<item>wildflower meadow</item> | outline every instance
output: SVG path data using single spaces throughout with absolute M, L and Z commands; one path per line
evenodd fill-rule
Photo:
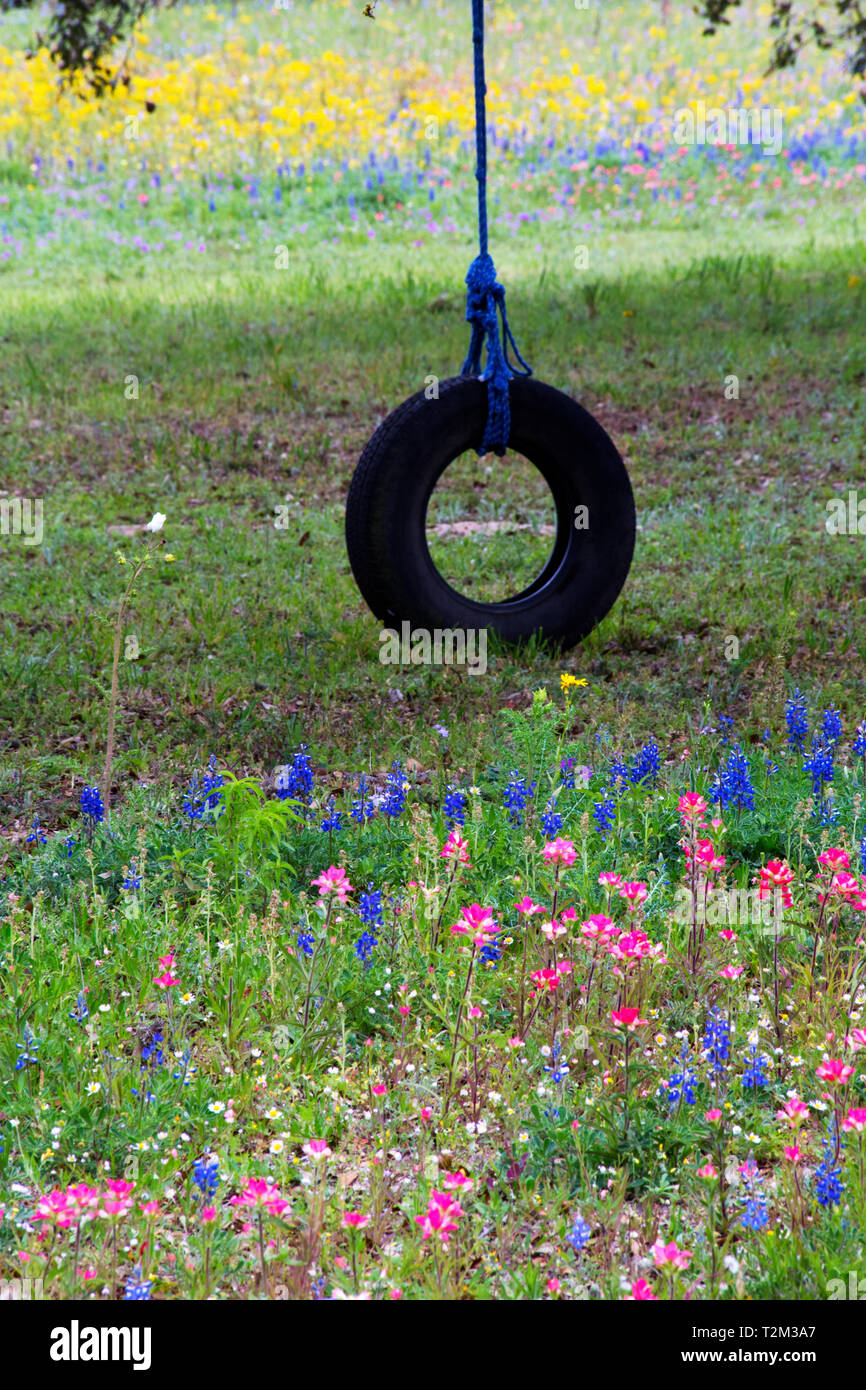
M 675 1361 L 703 1328 L 741 1339 L 725 1360 L 809 1360 L 817 1314 L 756 1306 L 866 1298 L 866 783 L 862 547 L 866 129 L 861 77 L 820 46 L 772 73 L 769 6 L 752 2 L 712 37 L 690 5 L 647 0 L 487 4 L 489 228 L 517 342 L 540 375 L 593 410 L 626 459 L 639 519 L 632 572 L 614 608 L 572 652 L 484 637 L 468 657 L 371 615 L 355 587 L 342 536 L 347 489 L 363 444 L 402 398 L 458 373 L 467 342 L 464 279 L 476 236 L 470 0 L 248 2 L 160 7 L 134 29 L 122 81 L 97 94 L 31 43 L 39 6 L 0 12 L 0 1300 L 77 1306 L 75 1332 L 118 1302 L 517 1301 L 680 1304 Z M 479 605 L 514 595 L 546 562 L 554 529 L 549 492 L 530 462 L 514 451 L 459 457 L 434 489 L 426 522 L 431 563 Z M 699 132 L 732 109 L 760 114 L 713 141 Z

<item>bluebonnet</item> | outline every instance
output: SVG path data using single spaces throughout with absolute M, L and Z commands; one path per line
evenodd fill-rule
M 479 953 L 479 961 L 483 963 L 488 963 L 497 965 L 502 958 L 502 949 L 497 943 L 488 943 L 483 945 Z
M 204 1198 L 212 1197 L 215 1193 L 220 1182 L 219 1161 L 216 1156 L 204 1156 L 195 1161 L 193 1172 L 193 1182 L 200 1190 Z
M 382 890 L 374 890 L 372 884 L 368 884 L 368 891 L 360 893 L 358 912 L 361 919 L 366 925 L 375 926 L 384 926 L 384 920 L 382 906 Z
M 630 783 L 630 776 L 628 767 L 620 759 L 615 759 L 611 764 L 608 781 L 614 794 L 621 794 Z
M 833 824 L 836 818 L 826 796 L 825 787 L 832 782 L 834 774 L 833 746 L 824 742 L 817 736 L 813 736 L 810 755 L 805 758 L 803 764 L 803 771 L 808 772 L 810 776 L 813 796 L 816 802 L 815 814 L 820 817 L 822 824 Z
M 596 822 L 597 828 L 604 839 L 616 821 L 616 802 L 608 793 L 607 788 L 602 788 L 601 795 L 601 800 L 594 803 L 592 813 L 593 818 Z
M 719 770 L 709 792 L 710 801 L 719 803 L 724 809 L 733 804 L 741 810 L 754 808 L 754 788 L 751 781 L 749 763 L 738 743 L 730 748 L 726 761 Z
M 372 884 L 368 884 L 368 891 L 360 893 L 358 914 L 367 928 L 357 940 L 354 947 L 355 953 L 366 969 L 373 963 L 370 958 L 379 941 L 375 930 L 384 925 L 382 906 L 382 890 L 375 890 Z
M 695 1105 L 695 1089 L 697 1082 L 697 1076 L 690 1064 L 690 1049 L 684 1039 L 679 1055 L 679 1068 L 672 1073 L 668 1080 L 668 1085 L 664 1090 L 671 1106 L 683 1101 L 688 1105 Z
M 767 1226 L 770 1220 L 767 1196 L 759 1189 L 760 1179 L 756 1165 L 751 1156 L 746 1166 L 741 1224 L 747 1229 L 756 1232 Z
M 727 746 L 729 741 L 729 735 L 733 730 L 734 721 L 732 717 L 727 715 L 720 715 L 718 722 L 722 746 Z
M 84 991 L 80 991 L 77 996 L 76 1006 L 74 1010 L 69 1011 L 69 1016 L 77 1022 L 82 1022 L 89 1016 L 89 1012 Z
M 730 1058 L 731 1046 L 731 1026 L 715 1007 L 708 1018 L 703 1035 L 702 1045 L 712 1071 L 719 1072 L 723 1070 Z
M 193 1077 L 199 1068 L 190 1066 L 191 1050 L 187 1042 L 182 1050 L 181 1059 L 181 1069 L 173 1072 L 172 1075 L 173 1079 L 181 1079 L 184 1086 L 189 1086 Z
M 569 1073 L 569 1067 L 562 1059 L 562 1049 L 559 1041 L 555 1039 L 551 1055 L 551 1065 L 543 1065 L 543 1071 L 551 1076 L 552 1081 L 557 1084 L 561 1083 Z
M 837 1165 L 834 1159 L 835 1148 L 834 1141 L 834 1126 L 832 1122 L 828 1128 L 829 1140 L 825 1142 L 822 1162 L 815 1170 L 812 1183 L 819 1206 L 826 1207 L 839 1204 L 845 1186 L 841 1179 L 841 1167 Z
M 769 777 L 778 773 L 779 769 L 778 765 L 773 762 L 770 758 L 765 757 L 764 760 L 766 777 Z
M 366 968 L 370 968 L 372 964 L 370 957 L 378 943 L 378 939 L 371 931 L 365 931 L 358 939 L 353 947 L 358 958 Z
M 308 744 L 301 744 L 289 763 L 280 768 L 275 781 L 277 795 L 280 800 L 292 799 L 309 807 L 312 797 L 314 781 L 313 771 L 308 754 Z
M 164 1055 L 161 1047 L 164 1042 L 164 1036 L 161 1031 L 157 1030 L 153 1033 L 151 1040 L 141 1048 L 141 1070 L 153 1069 L 164 1064 Z
M 655 740 L 651 740 L 633 757 L 628 776 L 632 785 L 636 785 L 645 780 L 649 779 L 652 784 L 656 783 L 659 774 L 660 766 L 659 748 Z
M 786 701 L 784 715 L 787 731 L 787 743 L 796 751 L 800 753 L 804 751 L 806 734 L 808 730 L 808 725 L 805 696 L 796 688 L 791 697 Z
M 588 1242 L 592 1234 L 592 1228 L 583 1218 L 580 1213 L 576 1213 L 570 1232 L 565 1237 L 567 1243 L 577 1252 L 582 1251 Z
M 89 836 L 93 835 L 96 825 L 104 820 L 104 806 L 99 788 L 95 786 L 85 786 L 82 790 L 80 796 L 80 810 L 85 822 L 85 827 Z
M 136 1266 L 133 1271 L 126 1279 L 125 1290 L 123 1297 L 124 1301 L 141 1301 L 149 1299 L 153 1281 L 142 1278 L 142 1270 L 140 1266 Z
M 370 789 L 365 776 L 362 774 L 359 779 L 358 786 L 358 797 L 354 800 L 350 809 L 350 817 L 360 825 L 372 818 L 375 813 L 373 808 L 368 807 L 367 800 Z
M 25 1023 L 24 1030 L 24 1041 L 16 1045 L 21 1054 L 15 1062 L 15 1071 L 21 1070 L 29 1063 L 38 1065 L 39 1058 L 35 1054 L 41 1044 L 35 1038 L 29 1026 Z
M 556 811 L 556 799 L 552 796 L 548 801 L 546 808 L 541 817 L 541 821 L 544 834 L 550 838 L 555 837 L 563 827 L 563 815 Z
M 66 857 L 68 858 L 72 857 L 75 842 L 72 836 L 66 838 L 64 843 L 66 850 Z
M 563 788 L 571 790 L 575 789 L 575 759 L 571 758 L 567 758 L 560 761 L 560 777 Z
M 508 812 L 508 818 L 513 827 L 523 826 L 523 813 L 527 804 L 534 794 L 536 787 L 535 782 L 529 784 L 516 771 L 512 771 L 503 793 L 503 802 Z
M 823 712 L 821 727 L 825 743 L 833 747 L 841 739 L 843 731 L 841 713 L 837 707 L 830 705 Z
M 443 804 L 443 812 L 446 822 L 449 827 L 464 825 L 467 805 L 466 793 L 462 789 L 453 787 L 449 784 Z
M 766 1071 L 767 1060 L 765 1056 L 759 1053 L 757 1045 L 752 1044 L 749 1050 L 748 1057 L 749 1064 L 743 1074 L 742 1083 L 744 1088 L 759 1088 L 766 1085 L 768 1079 Z
M 855 755 L 866 757 L 866 719 L 857 725 L 856 735 L 852 746 L 852 750 Z
M 27 836 L 25 843 L 31 843 L 46 844 L 46 837 L 40 826 L 39 816 L 35 815 L 33 819 L 31 830 Z
M 136 891 L 141 885 L 142 880 L 138 870 L 136 860 L 132 859 L 130 863 L 127 873 L 122 885 L 123 890 Z
M 315 947 L 315 936 L 310 932 L 297 931 L 296 939 L 299 950 L 302 951 L 305 956 L 310 957 L 313 955 Z
M 329 798 L 326 817 L 322 820 L 320 828 L 322 832 L 338 833 L 342 827 L 342 812 L 336 810 L 333 796 Z
M 400 761 L 394 761 L 385 781 L 384 796 L 381 807 L 382 813 L 390 817 L 394 818 L 400 815 L 406 806 L 406 795 L 403 783 L 403 775 Z
M 200 777 L 198 772 L 193 773 L 190 784 L 184 795 L 182 806 L 184 814 L 193 822 L 203 818 L 206 811 L 215 812 L 221 800 L 222 777 L 217 768 L 215 756 L 211 755 L 206 772 Z

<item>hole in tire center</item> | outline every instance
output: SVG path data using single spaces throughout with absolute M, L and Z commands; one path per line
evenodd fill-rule
M 426 541 L 434 565 L 443 579 L 459 593 L 479 603 L 502 603 L 526 589 L 544 568 L 554 548 L 556 533 L 556 511 L 553 497 L 543 475 L 523 456 L 508 450 L 501 460 L 493 454 L 480 458 L 471 450 L 452 461 L 441 475 L 429 499 L 425 521 Z

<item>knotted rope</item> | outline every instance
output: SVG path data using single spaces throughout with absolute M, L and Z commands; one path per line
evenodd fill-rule
M 531 369 L 520 354 L 508 323 L 503 286 L 497 282 L 494 263 L 488 252 L 485 82 L 484 63 L 483 0 L 472 0 L 476 134 L 476 177 L 478 188 L 478 214 L 480 254 L 473 260 L 466 275 L 467 293 L 466 319 L 472 326 L 470 346 L 460 374 L 466 376 L 480 376 L 488 385 L 488 413 L 482 444 L 475 450 L 480 456 L 491 451 L 500 457 L 505 453 L 510 429 L 509 380 L 514 375 L 532 375 Z M 483 376 L 481 372 L 481 351 L 486 337 L 487 358 Z M 508 350 L 510 344 L 523 371 L 509 360 Z M 497 316 L 501 316 L 501 338 Z

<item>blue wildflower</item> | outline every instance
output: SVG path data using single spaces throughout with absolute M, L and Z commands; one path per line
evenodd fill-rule
M 95 785 L 90 787 L 86 786 L 82 789 L 80 796 L 80 810 L 85 822 L 85 828 L 89 838 L 93 835 L 96 825 L 104 820 L 104 805 L 99 788 Z
M 126 1278 L 125 1291 L 123 1297 L 124 1301 L 140 1301 L 149 1299 L 153 1281 L 142 1278 L 141 1266 L 136 1266 L 131 1274 Z
M 401 764 L 399 761 L 394 761 L 385 781 L 384 796 L 381 808 L 383 814 L 393 818 L 399 817 L 406 805 L 406 794 Z
M 218 770 L 215 756 L 211 754 L 207 769 L 201 777 L 198 772 L 194 772 L 189 786 L 185 792 L 182 805 L 184 814 L 193 822 L 204 818 L 206 812 L 216 812 L 222 797 L 223 778 Z
M 825 1145 L 823 1160 L 814 1173 L 812 1183 L 816 1198 L 820 1206 L 827 1207 L 839 1204 L 844 1190 L 844 1185 L 841 1178 L 841 1167 L 834 1162 L 834 1149 L 832 1143 Z
M 358 788 L 358 798 L 354 800 L 350 809 L 350 816 L 356 823 L 361 824 L 373 817 L 376 810 L 368 804 L 368 797 L 369 789 L 366 777 L 362 774 L 359 779 Z
M 140 888 L 142 880 L 138 870 L 136 860 L 131 861 L 122 885 L 122 890 L 135 891 Z
M 712 1071 L 719 1072 L 723 1070 L 730 1059 L 731 1045 L 731 1026 L 715 1007 L 708 1018 L 703 1035 L 702 1046 Z
M 579 1212 L 574 1217 L 572 1226 L 565 1238 L 567 1243 L 578 1253 L 584 1249 L 592 1235 L 592 1228 L 583 1218 Z
M 806 708 L 806 697 L 796 688 L 792 696 L 786 701 L 784 715 L 787 731 L 787 742 L 797 753 L 803 753 L 805 745 L 805 739 L 808 729 L 808 722 Z
M 447 825 L 451 828 L 464 825 L 467 805 L 467 797 L 466 792 L 449 784 L 443 804 L 443 812 Z
M 695 1105 L 695 1089 L 697 1082 L 697 1076 L 690 1064 L 690 1050 L 684 1039 L 679 1056 L 680 1067 L 669 1076 L 667 1087 L 663 1088 L 671 1106 L 683 1101 L 688 1105 Z
M 745 1088 L 759 1088 L 767 1085 L 768 1077 L 766 1071 L 767 1059 L 763 1054 L 759 1054 L 757 1047 L 754 1043 L 750 1048 L 748 1054 L 749 1064 L 743 1074 L 742 1083 Z
M 69 1016 L 77 1022 L 81 1023 L 89 1016 L 89 1012 L 84 991 L 80 991 L 77 996 L 76 1006 L 74 1010 L 69 1011 Z
M 569 757 L 560 761 L 560 777 L 563 788 L 571 790 L 575 789 L 575 759 Z
M 852 750 L 855 756 L 862 756 L 866 759 L 866 719 L 858 724 L 855 738 L 852 745 Z
M 636 785 L 648 779 L 652 784 L 656 783 L 660 769 L 660 758 L 658 745 L 655 740 L 650 740 L 632 760 L 628 775 L 632 785 Z
M 843 730 L 841 713 L 837 707 L 831 705 L 824 710 L 822 718 L 821 727 L 825 743 L 831 747 L 835 746 L 842 737 Z
M 768 1203 L 766 1195 L 755 1187 L 753 1187 L 751 1182 L 747 1182 L 744 1191 L 744 1205 L 741 1217 L 741 1223 L 745 1228 L 756 1232 L 766 1227 L 770 1220 Z
M 508 818 L 512 826 L 519 827 L 523 825 L 523 813 L 529 800 L 533 797 L 536 789 L 536 782 L 529 783 L 515 771 L 512 771 L 503 793 L 503 802 L 508 812 Z
M 342 812 L 336 810 L 333 796 L 329 798 L 326 817 L 322 820 L 320 828 L 322 832 L 331 833 L 339 833 L 342 827 Z
M 551 797 L 541 818 L 542 827 L 545 835 L 549 838 L 557 836 L 563 825 L 563 815 L 556 811 L 556 797 Z
M 280 768 L 275 779 L 276 794 L 280 800 L 292 799 L 299 802 L 308 808 L 311 802 L 314 782 L 314 776 L 308 753 L 308 744 L 301 744 L 289 763 Z
M 204 1156 L 195 1161 L 193 1172 L 193 1182 L 200 1190 L 204 1198 L 212 1197 L 215 1193 L 220 1182 L 219 1161 L 216 1156 Z
M 719 770 L 709 792 L 709 799 L 725 808 L 732 804 L 741 810 L 754 808 L 754 788 L 751 781 L 749 763 L 738 743 L 730 748 L 725 764 Z
M 162 1049 L 162 1045 L 164 1041 L 164 1035 L 157 1029 L 152 1036 L 151 1040 L 141 1048 L 141 1070 L 153 1069 L 164 1064 L 165 1059 Z
M 46 837 L 40 826 L 39 816 L 35 815 L 33 819 L 31 830 L 27 836 L 25 843 L 29 843 L 46 844 Z
M 371 956 L 378 943 L 378 938 L 370 931 L 365 931 L 357 940 L 354 947 L 355 953 L 366 969 L 370 968 L 372 964 Z
M 315 947 L 315 936 L 310 932 L 297 931 L 296 936 L 296 940 L 298 948 L 305 956 L 310 957 L 313 955 Z
M 832 782 L 834 775 L 833 745 L 823 742 L 817 735 L 812 738 L 810 755 L 805 758 L 802 767 L 810 775 L 813 797 L 816 803 L 814 814 L 818 815 L 823 824 L 833 824 L 836 817 L 829 802 L 825 789 Z
M 35 1038 L 28 1024 L 24 1025 L 24 1041 L 15 1045 L 21 1054 L 16 1061 L 15 1066 L 16 1071 L 23 1069 L 28 1063 L 38 1065 L 39 1059 L 35 1054 L 41 1044 Z
M 729 741 L 729 735 L 733 730 L 734 721 L 732 717 L 727 715 L 720 715 L 718 721 L 720 737 L 722 746 L 727 746 Z
M 592 814 L 593 818 L 602 837 L 606 839 L 608 833 L 614 825 L 616 818 L 616 802 L 608 793 L 606 788 L 603 788 L 601 794 L 602 799 L 594 803 Z
M 608 781 L 614 794 L 621 794 L 630 783 L 630 776 L 628 767 L 620 759 L 615 759 L 611 764 Z

